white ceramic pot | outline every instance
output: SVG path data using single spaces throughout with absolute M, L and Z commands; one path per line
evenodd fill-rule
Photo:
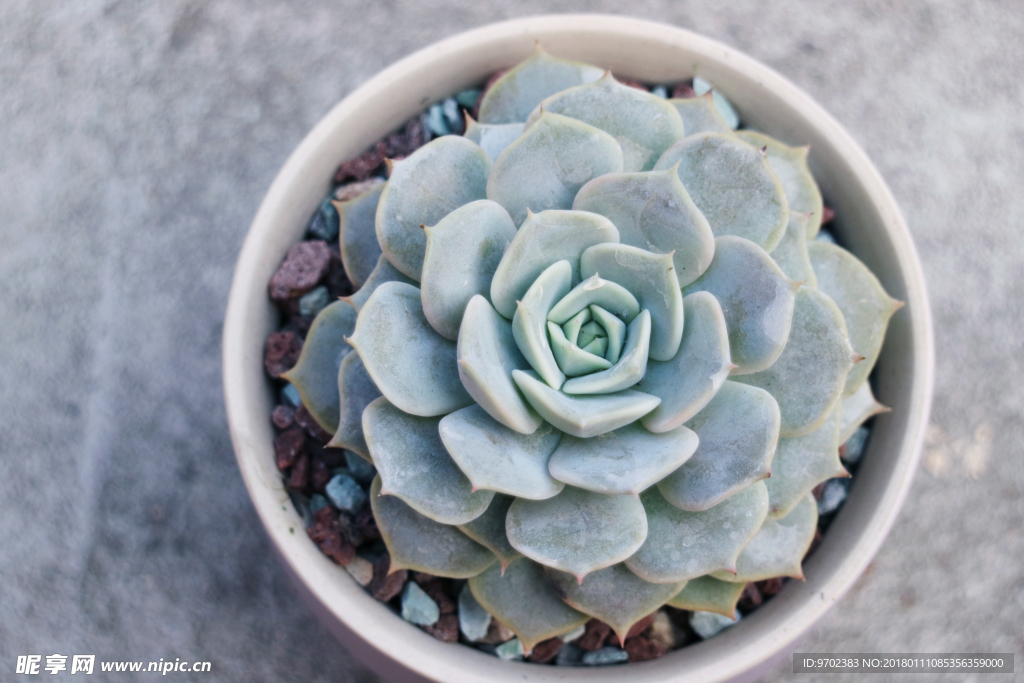
M 353 654 L 390 681 L 454 683 L 552 681 L 593 683 L 624 679 L 656 683 L 750 681 L 787 656 L 811 627 L 855 582 L 882 543 L 910 487 L 927 422 L 933 383 L 933 339 L 924 281 L 913 243 L 897 205 L 875 167 L 842 127 L 807 95 L 769 68 L 722 44 L 675 27 L 616 16 L 562 15 L 518 19 L 466 32 L 423 49 L 388 68 L 344 99 L 308 134 L 277 175 L 252 224 L 236 267 L 223 334 L 224 383 L 229 425 L 241 473 L 269 537 L 310 605 Z M 832 227 L 844 244 L 873 270 L 889 293 L 908 305 L 893 317 L 875 375 L 875 394 L 894 411 L 879 418 L 852 491 L 816 553 L 805 563 L 806 582 L 789 582 L 781 594 L 734 627 L 706 642 L 684 648 L 655 661 L 616 667 L 577 669 L 505 662 L 468 647 L 443 643 L 400 619 L 364 591 L 308 539 L 275 466 L 269 417 L 275 398 L 261 366 L 264 341 L 279 319 L 267 295 L 267 284 L 290 246 L 301 239 L 308 218 L 326 193 L 338 162 L 356 155 L 429 104 L 480 82 L 497 69 L 510 67 L 530 54 L 537 40 L 552 54 L 610 68 L 614 74 L 647 82 L 674 83 L 700 73 L 729 96 L 746 124 L 790 143 L 811 145 L 810 165 L 826 199 L 838 215 Z

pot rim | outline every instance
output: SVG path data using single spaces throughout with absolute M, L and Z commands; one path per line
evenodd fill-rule
M 850 215 L 867 234 L 840 226 L 839 232 L 891 291 L 906 300 L 904 319 L 894 318 L 874 379 L 881 398 L 896 402 L 897 411 L 880 419 L 869 452 L 885 448 L 896 455 L 870 467 L 871 480 L 862 484 L 862 474 L 820 548 L 806 563 L 806 583 L 791 582 L 781 594 L 725 633 L 650 662 L 631 664 L 629 671 L 652 683 L 751 680 L 794 649 L 802 637 L 857 580 L 883 542 L 909 490 L 922 445 L 931 402 L 934 360 L 931 318 L 921 266 L 909 232 L 890 191 L 866 155 L 836 120 L 793 84 L 759 62 L 716 41 L 674 26 L 614 15 L 570 14 L 519 18 L 460 33 L 413 53 L 377 74 L 337 104 L 300 143 L 275 178 L 252 223 L 238 258 L 223 330 L 223 377 L 228 421 L 239 467 L 256 510 L 279 555 L 313 606 L 351 651 L 389 679 L 454 683 L 477 681 L 610 681 L 623 675 L 618 667 L 576 669 L 500 661 L 475 649 L 444 644 L 390 613 L 309 541 L 274 466 L 269 410 L 273 398 L 262 368 L 262 344 L 277 318 L 265 290 L 286 249 L 301 237 L 307 218 L 325 193 L 335 164 L 395 128 L 418 108 L 480 80 L 480 76 L 512 64 L 509 55 L 526 56 L 536 39 L 557 55 L 621 68 L 621 73 L 654 81 L 681 80 L 699 70 L 728 93 L 748 122 L 774 107 L 786 115 L 767 133 L 798 139 L 814 139 L 810 161 L 824 193 L 845 197 L 848 206 L 836 206 L 839 217 Z M 691 57 L 690 63 L 643 62 L 645 55 L 671 53 Z M 433 77 L 434 99 L 416 89 L 416 82 Z M 372 118 L 366 114 L 383 99 L 392 103 Z M 864 207 L 842 193 L 862 194 L 870 203 Z

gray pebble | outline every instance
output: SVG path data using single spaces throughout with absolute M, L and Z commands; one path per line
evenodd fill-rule
M 440 616 L 439 608 L 436 602 L 429 596 L 413 581 L 409 581 L 403 590 L 401 598 L 401 616 L 405 620 L 418 625 L 428 626 L 436 623 Z
M 459 594 L 458 603 L 458 614 L 460 629 L 468 641 L 472 642 L 478 641 L 486 637 L 491 623 L 492 617 L 475 599 L 467 582 Z
M 698 76 L 693 79 L 693 88 L 696 95 L 700 96 L 710 91 L 712 94 L 712 100 L 718 112 L 729 126 L 734 130 L 738 128 L 739 124 L 739 117 L 735 109 L 731 103 L 721 92 L 714 88 L 710 82 Z
M 351 477 L 345 474 L 337 474 L 331 478 L 325 488 L 325 493 L 335 507 L 341 510 L 353 513 L 361 510 L 368 500 L 368 496 L 361 486 Z
M 361 483 L 367 484 L 372 481 L 376 473 L 374 466 L 369 462 L 357 454 L 348 450 L 344 451 L 347 466 L 352 476 Z
M 691 615 L 689 621 L 691 627 L 701 638 L 706 639 L 711 637 L 728 627 L 733 625 L 741 619 L 741 614 L 737 612 L 737 616 L 735 620 L 717 613 L 700 611 L 694 611 Z
M 307 228 L 308 235 L 316 239 L 327 241 L 331 241 L 337 237 L 339 233 L 339 215 L 332 203 L 333 193 L 321 203 L 317 211 L 312 218 Z
M 825 515 L 833 513 L 839 508 L 847 496 L 850 478 L 832 479 L 827 481 L 822 492 L 821 498 L 818 502 L 818 511 L 819 515 Z
M 652 623 L 647 635 L 650 640 L 664 644 L 668 649 L 672 649 L 676 647 L 678 640 L 676 632 L 677 628 L 672 622 L 667 613 L 663 610 L 658 610 L 654 615 Z
M 844 452 L 842 458 L 843 462 L 850 464 L 854 464 L 858 462 L 862 455 L 868 438 L 870 434 L 870 430 L 862 425 L 856 430 L 846 442 Z
M 496 647 L 495 653 L 499 658 L 512 661 L 524 659 L 525 652 L 521 642 L 518 638 L 514 638 Z
M 296 387 L 288 382 L 281 390 L 281 402 L 285 402 L 292 406 L 297 408 L 301 403 L 301 397 Z
M 451 134 L 444 113 L 442 104 L 438 103 L 430 107 L 427 113 L 427 126 L 433 136 L 437 137 Z
M 310 513 L 313 514 L 324 507 L 328 506 L 328 500 L 323 495 L 317 494 L 313 494 L 310 499 L 308 506 Z
M 616 647 L 606 646 L 595 651 L 587 652 L 582 655 L 581 664 L 588 666 L 596 666 L 622 663 L 628 661 L 628 653 L 624 650 Z
M 560 639 L 564 642 L 568 643 L 576 640 L 585 634 L 586 630 L 585 624 L 578 627 L 560 636 Z
M 461 134 L 463 127 L 463 116 L 458 106 L 457 101 L 453 98 L 449 98 L 442 103 L 442 110 L 447 124 L 450 131 L 455 134 Z
M 477 89 L 469 89 L 456 94 L 455 99 L 459 104 L 467 109 L 473 109 L 481 93 L 481 91 Z
M 348 572 L 361 586 L 367 586 L 372 581 L 373 575 L 373 565 L 366 559 L 357 556 L 345 567 Z
M 554 663 L 558 666 L 579 666 L 581 662 L 584 651 L 576 645 L 572 643 L 566 643 L 559 651 Z
M 836 244 L 836 240 L 834 236 L 826 229 L 822 228 L 814 239 L 826 242 L 832 244 Z
M 318 286 L 310 291 L 299 299 L 299 311 L 301 316 L 315 316 L 330 303 L 330 296 L 326 286 Z
M 668 97 L 668 91 L 666 87 L 661 85 L 653 87 L 650 93 L 660 98 L 667 99 Z

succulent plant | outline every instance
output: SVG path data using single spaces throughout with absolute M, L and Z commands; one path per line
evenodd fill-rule
M 798 577 L 818 519 L 811 488 L 844 474 L 837 447 L 860 423 L 881 409 L 865 381 L 879 354 L 889 316 L 899 307 L 864 264 L 839 246 L 814 239 L 822 220 L 822 198 L 806 164 L 807 148 L 794 148 L 754 131 L 735 131 L 718 112 L 713 95 L 671 101 L 622 83 L 596 67 L 554 58 L 539 50 L 491 86 L 464 136 L 441 136 L 392 166 L 389 180 L 337 205 L 342 259 L 360 290 L 324 308 L 312 325 L 297 366 L 287 374 L 315 419 L 334 435 L 332 443 L 370 459 L 379 471 L 370 491 L 373 511 L 390 554 L 392 571 L 404 568 L 468 580 L 475 600 L 516 633 L 527 650 L 594 617 L 611 625 L 622 640 L 633 623 L 665 604 L 732 615 L 745 582 L 783 576 Z

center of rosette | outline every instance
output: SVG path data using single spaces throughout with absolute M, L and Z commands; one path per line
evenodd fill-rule
M 599 394 L 616 392 L 636 384 L 645 374 L 651 335 L 651 317 L 649 311 L 642 310 L 637 298 L 624 287 L 595 274 L 571 289 L 570 270 L 566 262 L 548 268 L 537 280 L 520 303 L 513 324 L 514 335 L 518 346 L 538 376 L 554 389 L 573 394 Z

